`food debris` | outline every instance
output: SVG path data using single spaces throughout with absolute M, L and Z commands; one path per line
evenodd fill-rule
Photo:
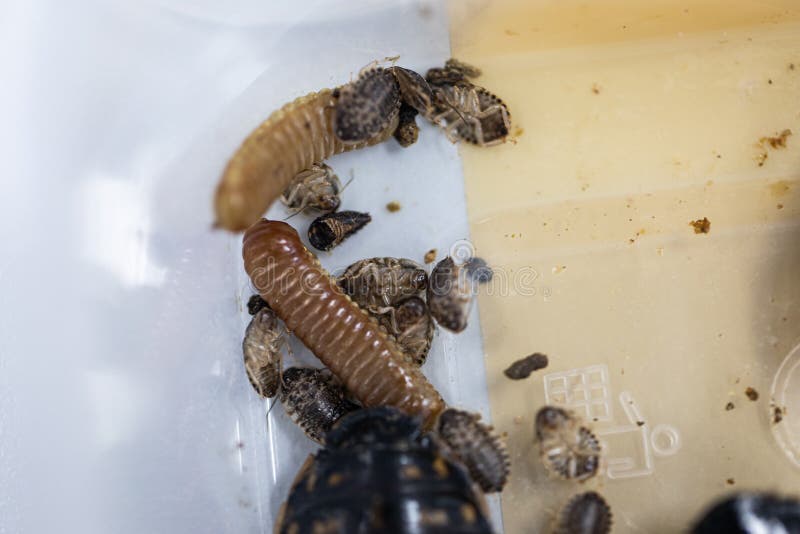
M 539 353 L 534 353 L 526 357 L 516 361 L 503 372 L 509 379 L 518 380 L 529 377 L 532 372 L 547 367 L 549 361 L 546 355 Z
M 554 274 L 558 274 L 564 271 L 567 267 L 566 265 L 559 265 L 552 268 L 553 275 Z
M 789 183 L 785 180 L 780 180 L 773 183 L 768 186 L 771 194 L 775 197 L 780 197 L 784 195 L 789 192 L 791 188 Z
M 784 208 L 784 205 L 780 203 L 778 203 L 776 207 L 779 211 L 780 210 Z
M 762 147 L 766 142 L 771 148 L 776 149 L 785 148 L 787 144 L 788 137 L 792 135 L 791 129 L 786 129 L 776 136 L 768 137 L 764 137 L 760 138 L 759 143 Z
M 393 213 L 399 211 L 401 208 L 401 204 L 396 201 L 392 201 L 386 204 L 386 208 L 389 212 Z
M 735 483 L 735 482 L 734 478 L 728 478 L 726 481 L 727 484 L 730 485 L 734 485 Z
M 430 249 L 424 256 L 424 263 L 429 264 L 435 261 L 437 253 L 437 249 L 433 248 L 435 249 Z
M 778 406 L 774 406 L 773 409 L 773 423 L 776 424 L 780 423 L 783 419 L 783 416 L 785 412 L 785 410 Z
M 734 403 L 732 402 L 728 402 L 725 406 L 725 410 L 728 411 L 730 411 L 734 409 L 735 407 Z
M 702 220 L 698 219 L 689 223 L 694 229 L 695 234 L 706 234 L 710 232 L 711 223 L 705 216 Z
M 757 401 L 759 397 L 759 393 L 754 389 L 755 388 L 749 387 L 745 390 L 745 394 L 750 401 Z
M 509 29 L 505 29 L 504 31 L 505 35 L 510 36 L 518 36 L 519 34 L 519 33 L 513 30 Z
M 645 422 L 643 421 L 637 421 L 636 424 L 641 427 L 641 426 L 645 425 Z
M 601 90 L 600 86 L 596 83 L 594 83 L 591 88 L 592 92 L 597 95 L 598 94 L 600 94 Z

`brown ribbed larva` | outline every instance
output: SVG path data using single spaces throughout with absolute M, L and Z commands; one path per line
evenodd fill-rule
M 392 405 L 409 414 L 419 416 L 426 427 L 430 427 L 444 407 L 443 399 L 418 368 L 407 361 L 397 345 L 378 324 L 345 295 L 311 252 L 304 247 L 296 231 L 286 223 L 264 219 L 246 230 L 243 243 L 243 256 L 246 270 L 257 290 L 293 334 L 303 342 L 342 382 L 348 391 L 365 406 Z
M 350 412 L 357 410 L 359 406 L 349 400 L 346 391 L 342 385 L 331 373 L 328 369 L 318 369 L 294 367 L 290 367 L 283 372 L 282 383 L 279 395 L 280 400 L 286 412 L 305 433 L 309 438 L 319 443 L 324 443 L 324 437 L 331 428 L 341 417 Z
M 262 307 L 255 314 L 246 330 L 242 346 L 243 350 L 245 368 L 249 381 L 257 393 L 263 397 L 270 398 L 276 395 L 280 384 L 282 360 L 281 349 L 285 342 L 285 338 L 277 317 L 273 311 L 267 307 Z
M 607 534 L 611 532 L 612 520 L 612 513 L 610 507 L 601 495 L 593 491 L 589 491 L 575 496 L 569 500 L 559 514 L 554 534 Z
M 427 301 L 431 314 L 440 326 L 457 333 L 462 331 L 466 328 L 473 295 L 473 287 L 467 269 L 462 265 L 457 265 L 449 255 L 436 265 L 430 275 L 427 290 Z
M 379 143 L 391 136 L 397 125 L 397 112 L 388 118 L 385 127 L 372 137 L 363 141 L 352 143 L 345 143 L 334 134 L 334 117 L 339 91 L 324 90 L 298 98 L 274 113 L 248 136 L 229 162 L 217 187 L 214 202 L 216 226 L 232 231 L 241 231 L 255 223 L 267 209 L 282 193 L 297 174 L 336 154 Z
M 438 434 L 454 456 L 466 466 L 474 480 L 480 485 L 484 492 L 498 492 L 502 490 L 508 478 L 510 461 L 505 447 L 500 439 L 495 433 L 492 427 L 480 422 L 481 415 L 456 409 L 448 408 L 440 416 L 438 422 Z
M 535 422 L 535 434 L 540 446 L 541 454 L 546 467 L 563 478 L 583 481 L 597 474 L 599 470 L 601 449 L 598 440 L 588 428 L 582 424 L 578 416 L 571 412 L 558 407 L 550 406 L 545 406 L 538 411 Z

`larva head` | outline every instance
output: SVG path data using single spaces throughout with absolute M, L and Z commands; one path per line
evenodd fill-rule
M 239 232 L 246 229 L 257 220 L 267 207 L 258 202 L 254 202 L 255 198 L 252 194 L 248 194 L 243 184 L 246 183 L 245 170 L 240 166 L 234 164 L 233 159 L 224 173 L 224 178 L 219 184 L 215 192 L 214 203 L 215 220 L 214 227 L 223 229 L 233 232 Z
M 288 224 L 284 222 L 262 219 L 246 230 L 244 234 L 242 252 L 245 268 L 256 290 L 262 295 L 267 294 L 274 284 L 276 256 L 288 258 L 307 253 L 296 231 Z
M 375 68 L 362 73 L 359 78 L 337 90 L 338 95 L 334 109 L 334 133 L 344 143 L 358 143 L 372 139 L 391 125 L 398 115 L 400 103 L 400 93 L 396 79 L 389 71 L 381 68 Z

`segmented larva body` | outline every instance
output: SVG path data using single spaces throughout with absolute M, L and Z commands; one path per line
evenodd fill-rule
M 249 228 L 244 234 L 243 253 L 245 268 L 257 290 L 286 325 L 344 384 L 348 390 L 365 406 L 393 406 L 409 414 L 421 417 L 425 426 L 429 428 L 444 408 L 443 400 L 419 369 L 407 361 L 394 341 L 339 288 L 314 255 L 305 248 L 295 230 L 286 223 L 264 219 Z
M 334 133 L 334 107 L 337 100 L 338 90 L 325 89 L 296 99 L 275 112 L 248 136 L 229 162 L 216 191 L 214 203 L 217 226 L 232 231 L 242 231 L 258 220 L 268 208 L 283 192 L 297 174 L 336 154 L 378 143 L 388 138 L 396 128 L 398 119 L 396 115 L 386 128 L 368 140 L 354 143 L 343 143 Z

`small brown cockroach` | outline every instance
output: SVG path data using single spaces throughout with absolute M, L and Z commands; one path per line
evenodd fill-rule
M 416 122 L 417 110 L 411 106 L 403 102 L 400 109 L 399 116 L 399 122 L 397 128 L 394 133 L 394 137 L 402 147 L 407 147 L 413 144 L 417 141 L 419 134 L 419 128 Z
M 306 170 L 299 173 L 292 181 L 282 194 L 281 200 L 289 209 L 293 213 L 301 212 L 307 209 L 323 213 L 335 212 L 339 207 L 341 201 L 339 195 L 342 190 L 341 182 L 331 167 L 323 163 L 319 163 Z
M 282 361 L 281 349 L 285 342 L 284 333 L 274 312 L 268 307 L 262 307 L 253 317 L 245 332 L 244 339 L 242 343 L 245 368 L 249 380 L 254 389 L 261 397 L 270 398 L 275 396 L 280 386 Z
M 493 271 L 484 259 L 473 256 L 464 263 L 467 273 L 471 280 L 475 283 L 489 283 L 493 278 Z
M 374 314 L 380 323 L 395 339 L 400 348 L 410 361 L 419 367 L 425 362 L 432 343 L 435 327 L 426 303 L 420 297 L 411 297 L 395 306 L 390 306 L 383 309 L 383 313 Z
M 480 146 L 491 146 L 504 142 L 510 130 L 511 124 L 507 106 L 495 95 L 481 87 L 466 83 L 467 84 L 442 85 L 434 87 L 435 107 L 431 120 L 445 129 L 448 139 L 455 143 L 461 140 Z
M 429 114 L 433 108 L 434 97 L 433 92 L 427 81 L 419 74 L 411 70 L 395 66 L 390 69 L 396 80 L 402 101 L 423 115 Z
M 249 299 L 247 304 L 248 312 L 252 317 L 254 315 L 263 308 L 269 308 L 268 304 L 257 294 L 253 294 Z
M 575 414 L 561 408 L 552 406 L 545 406 L 537 413 L 535 423 L 535 434 L 540 445 L 542 457 L 548 469 L 566 479 L 585 481 L 598 473 L 600 466 L 600 456 L 601 450 L 599 442 L 592 432 L 586 427 L 582 423 Z
M 497 492 L 502 490 L 508 478 L 510 461 L 505 447 L 500 439 L 495 433 L 492 427 L 480 422 L 480 415 L 448 407 L 440 416 L 438 422 L 438 435 L 450 450 L 452 454 L 466 466 L 474 480 L 480 485 L 484 492 Z
M 384 308 L 395 306 L 407 298 L 422 295 L 428 284 L 428 276 L 424 268 L 419 264 L 409 259 L 388 257 L 376 257 L 357 261 L 349 266 L 337 279 L 338 284 L 346 294 L 352 298 L 360 307 L 374 314 L 380 314 Z
M 539 353 L 534 353 L 511 364 L 508 368 L 504 370 L 504 374 L 509 378 L 513 380 L 517 380 L 524 379 L 530 376 L 532 372 L 547 367 L 548 363 L 548 358 L 546 355 Z
M 356 80 L 339 88 L 335 95 L 338 99 L 335 106 L 334 131 L 337 138 L 346 143 L 359 143 L 367 141 L 377 136 L 391 125 L 396 123 L 400 105 L 401 95 L 396 77 L 391 70 L 378 67 L 363 69 Z
M 601 495 L 593 491 L 588 491 L 575 496 L 570 499 L 558 515 L 557 522 L 554 534 L 607 534 L 611 532 L 612 520 L 612 513 L 608 504 Z
M 463 265 L 457 265 L 449 255 L 437 264 L 431 273 L 427 289 L 427 301 L 431 314 L 440 326 L 457 333 L 463 331 L 466 327 L 473 296 L 473 286 Z
M 368 213 L 364 213 L 353 211 L 342 211 L 323 215 L 315 219 L 311 224 L 308 231 L 309 241 L 317 250 L 328 251 L 336 247 L 343 241 L 358 231 L 371 221 L 371 217 Z
M 345 389 L 328 369 L 318 369 L 294 367 L 289 367 L 283 373 L 279 397 L 286 412 L 292 419 L 306 434 L 309 438 L 319 443 L 324 443 L 324 437 L 338 419 L 350 412 L 357 410 L 359 406 L 349 400 Z
M 357 399 L 366 407 L 389 405 L 420 418 L 425 428 L 431 428 L 444 407 L 443 399 L 419 368 L 408 362 L 396 342 L 375 321 L 338 287 L 326 270 L 322 268 L 317 258 L 305 247 L 296 231 L 286 223 L 265 219 L 247 229 L 244 235 L 242 252 L 246 271 L 254 286 L 290 331 L 322 361 Z
M 479 77 L 482 73 L 478 68 L 455 59 L 451 58 L 446 61 L 444 67 L 440 68 L 432 68 L 428 70 L 425 77 L 427 82 L 431 85 L 452 85 L 463 82 L 471 83 L 467 79 Z

